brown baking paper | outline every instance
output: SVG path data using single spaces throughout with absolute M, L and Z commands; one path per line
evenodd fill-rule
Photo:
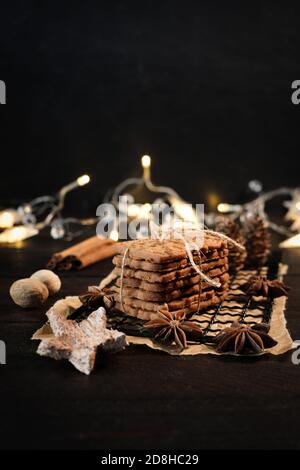
M 268 353 L 275 355 L 279 355 L 285 353 L 294 347 L 292 339 L 287 328 L 285 316 L 286 297 L 281 297 L 273 300 L 273 304 L 270 323 L 270 328 L 269 335 L 279 343 L 272 348 L 265 351 L 263 354 Z M 214 347 L 206 344 L 190 344 L 186 349 L 179 351 L 175 348 L 160 344 L 154 341 L 150 338 L 131 336 L 127 336 L 127 343 L 135 345 L 144 345 L 157 350 L 163 351 L 172 355 L 198 355 L 202 354 L 225 355 L 217 352 Z M 282 281 L 284 275 L 287 273 L 288 266 L 280 263 L 277 278 Z M 245 282 L 245 278 L 255 273 L 249 271 L 243 271 L 236 277 L 240 279 L 240 283 Z M 206 314 L 209 319 L 209 317 L 206 313 L 200 313 L 200 315 L 195 315 L 190 319 L 197 318 L 205 319 Z M 234 311 L 234 302 L 229 301 L 223 303 Z M 248 315 L 252 314 L 255 316 L 257 310 L 249 310 Z M 234 318 L 228 316 L 228 323 L 234 322 Z M 266 274 L 267 268 L 263 268 L 261 274 Z M 229 355 L 237 355 L 233 353 L 225 353 Z M 226 316 L 221 319 L 226 319 Z
M 294 346 L 291 337 L 287 328 L 285 316 L 286 297 L 281 297 L 274 300 L 273 303 L 270 324 L 270 336 L 279 343 L 275 346 L 262 354 L 268 353 L 275 355 L 279 355 L 291 350 Z M 215 351 L 214 347 L 207 344 L 191 344 L 185 349 L 180 351 L 174 347 L 160 344 L 150 338 L 139 336 L 134 336 L 126 335 L 127 344 L 147 346 L 155 350 L 159 350 L 167 353 L 171 355 L 198 355 L 205 354 L 224 355 Z M 80 307 L 82 304 L 77 296 L 67 297 L 57 302 L 54 306 L 56 309 L 63 310 L 66 316 L 76 309 Z M 41 340 L 52 337 L 53 335 L 50 325 L 47 323 L 34 333 L 32 339 L 37 340 Z M 237 278 L 237 285 L 242 284 L 251 275 L 253 275 L 253 271 L 241 271 Z M 234 313 L 237 302 L 230 300 L 230 291 L 229 293 L 229 300 L 222 302 L 228 310 L 230 307 L 230 312 Z M 195 318 L 209 321 L 211 314 L 207 311 L 192 316 L 191 319 Z M 280 281 L 287 272 L 287 266 L 280 264 L 277 277 Z M 247 314 L 252 317 L 254 322 L 255 316 L 262 313 L 254 309 L 249 309 Z M 222 321 L 227 320 L 229 324 L 234 321 L 233 317 L 222 316 Z M 263 268 L 260 274 L 266 274 L 267 268 Z M 225 354 L 237 355 L 233 353 L 227 353 Z M 261 318 L 255 322 L 261 322 Z

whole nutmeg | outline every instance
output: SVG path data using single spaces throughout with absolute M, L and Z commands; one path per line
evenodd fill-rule
M 54 273 L 52 271 L 45 269 L 41 269 L 43 270 L 36 271 L 30 278 L 41 282 L 47 287 L 50 296 L 56 293 L 60 290 L 61 286 L 61 281 L 59 277 Z
M 29 278 L 18 280 L 11 285 L 10 289 L 10 293 L 11 297 L 16 304 L 24 308 L 37 307 L 41 306 L 45 301 L 48 297 L 49 293 L 47 287 L 42 283 L 36 280 Z

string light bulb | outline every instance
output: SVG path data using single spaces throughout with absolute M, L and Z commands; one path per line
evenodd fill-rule
M 77 178 L 77 182 L 79 186 L 83 186 L 89 183 L 90 181 L 90 176 L 86 174 L 83 175 Z
M 241 207 L 240 205 L 236 205 L 225 203 L 219 203 L 217 207 L 218 212 L 223 213 L 237 212 L 238 211 L 242 208 Z
M 197 223 L 197 215 L 192 205 L 188 203 L 181 199 L 176 198 L 171 196 L 170 199 L 171 204 L 175 210 L 176 211 L 176 215 L 186 222 L 193 222 Z
M 148 155 L 144 155 L 141 160 L 142 160 L 142 164 L 143 168 L 149 168 L 151 165 L 151 157 Z
M 135 204 L 133 203 L 128 206 L 128 216 L 131 218 L 137 218 L 139 216 L 140 212 L 140 208 L 138 204 Z
M 149 180 L 150 178 L 151 159 L 152 158 L 148 155 L 144 155 L 143 157 L 142 155 L 141 161 L 143 169 L 143 176 L 144 180 Z
M 300 234 L 297 234 L 287 239 L 280 243 L 280 248 L 293 248 L 300 247 Z
M 6 243 L 13 244 L 34 236 L 37 235 L 38 231 L 36 228 L 29 226 L 18 226 L 10 228 L 9 228 L 3 231 L 0 235 L 0 243 Z
M 149 203 L 144 203 L 140 208 L 139 218 L 144 219 L 149 219 L 150 214 L 152 209 L 152 205 Z
M 189 221 L 189 222 L 193 221 L 195 217 L 195 213 L 193 207 L 192 207 L 187 204 L 183 203 L 180 209 L 178 210 L 179 214 L 181 214 L 184 221 Z
M 23 209 L 24 214 L 30 214 L 31 212 L 31 208 L 30 204 L 25 204 L 22 209 Z
M 113 229 L 110 233 L 110 234 L 109 238 L 114 241 L 118 241 L 119 239 L 119 234 L 117 230 L 115 229 Z
M 0 212 L 0 228 L 8 228 L 13 227 L 13 226 L 18 220 L 19 219 L 17 210 L 11 209 L 7 209 Z

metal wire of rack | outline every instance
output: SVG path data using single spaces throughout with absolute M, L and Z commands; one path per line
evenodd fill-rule
M 199 324 L 203 330 L 203 342 L 208 343 L 213 342 L 215 336 L 225 328 L 230 326 L 234 321 L 251 326 L 262 322 L 269 323 L 271 316 L 273 303 L 270 298 L 257 298 L 244 294 L 240 288 L 242 284 L 246 283 L 251 276 L 261 274 L 271 277 L 268 266 L 254 270 L 242 271 L 231 277 L 229 289 L 229 293 L 226 299 L 217 306 L 209 309 L 202 313 L 192 316 L 191 320 Z
M 251 276 L 260 274 L 266 276 L 270 279 L 276 278 L 278 271 L 278 262 L 269 265 L 261 268 L 255 269 L 244 270 L 231 277 L 228 296 L 219 305 L 189 316 L 190 320 L 198 324 L 203 329 L 203 338 L 201 342 L 206 343 L 213 343 L 215 336 L 223 329 L 231 325 L 232 322 L 237 321 L 244 324 L 253 325 L 263 322 L 269 324 L 272 313 L 273 301 L 269 298 L 264 299 L 246 295 L 240 288 L 242 284 L 247 282 Z M 144 328 L 145 321 L 134 317 L 130 317 L 119 312 L 112 312 L 109 318 L 109 325 L 122 331 L 130 335 L 136 336 L 151 337 L 151 332 Z

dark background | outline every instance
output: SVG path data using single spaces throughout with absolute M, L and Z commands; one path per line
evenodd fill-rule
M 93 177 L 93 184 L 69 196 L 69 209 L 93 213 L 107 189 L 126 177 L 138 174 L 140 154 L 149 153 L 153 159 L 154 182 L 173 185 L 187 200 L 195 202 L 211 201 L 213 196 L 238 202 L 250 178 L 260 178 L 267 189 L 284 185 L 299 186 L 299 106 L 291 104 L 291 82 L 299 78 L 300 30 L 299 25 L 300 7 L 270 2 L 237 5 L 229 2 L 126 1 L 28 2 L 2 2 L 0 9 L 0 79 L 7 83 L 7 105 L 0 107 L 0 206 L 49 192 L 87 172 Z M 291 352 L 279 357 L 249 358 L 171 357 L 142 348 L 128 348 L 123 354 L 101 355 L 91 378 L 75 372 L 70 364 L 40 358 L 36 354 L 37 344 L 30 340 L 32 333 L 44 323 L 46 311 L 54 300 L 50 299 L 43 309 L 25 311 L 15 306 L 7 294 L 11 283 L 45 266 L 51 255 L 65 247 L 63 240 L 53 240 L 46 233 L 25 242 L 23 249 L 1 249 L 0 318 L 0 339 L 7 343 L 7 365 L 1 367 L 0 448 L 23 449 L 59 448 L 192 449 L 300 449 L 300 396 L 299 369 L 291 361 Z M 290 265 L 286 282 L 291 288 L 286 315 L 292 338 L 300 339 L 299 313 L 300 251 L 287 249 L 282 259 Z M 81 294 L 88 285 L 96 285 L 112 268 L 108 260 L 79 272 L 61 273 L 63 289 L 57 297 Z
M 280 6 L 270 2 L 233 3 L 227 2 L 177 2 L 173 0 L 156 2 L 105 1 L 91 2 L 6 2 L 1 5 L 0 49 L 0 78 L 7 84 L 7 105 L 0 108 L 1 166 L 0 204 L 4 205 L 26 198 L 51 192 L 83 173 L 90 173 L 94 183 L 68 198 L 70 206 L 92 213 L 108 188 L 126 177 L 139 174 L 139 156 L 147 152 L 153 159 L 153 181 L 171 185 L 189 201 L 216 203 L 216 199 L 238 201 L 250 179 L 259 178 L 268 189 L 284 185 L 299 185 L 299 162 L 298 127 L 300 108 L 291 104 L 291 82 L 300 78 L 299 62 L 300 44 L 299 17 L 300 7 L 282 2 Z

